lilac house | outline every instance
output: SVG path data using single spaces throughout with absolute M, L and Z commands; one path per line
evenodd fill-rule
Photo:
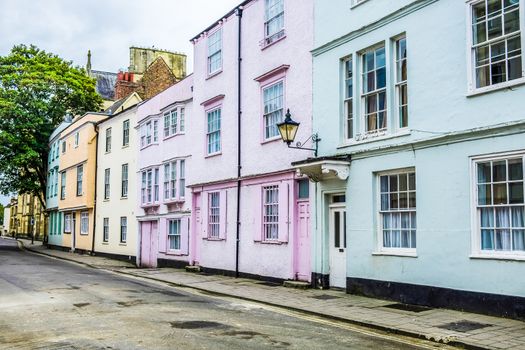
M 301 123 L 297 137 L 299 141 L 306 140 L 311 134 L 312 102 L 312 60 L 310 52 L 313 45 L 313 0 L 251 0 L 244 2 L 192 39 L 194 45 L 193 110 L 190 128 L 195 129 L 194 136 L 187 137 L 191 143 L 191 180 L 186 179 L 192 198 L 192 215 L 190 231 L 190 263 L 206 271 L 267 279 L 284 280 L 288 279 L 310 281 L 311 275 L 309 180 L 298 176 L 291 163 L 309 156 L 306 152 L 287 148 L 280 138 L 276 123 L 283 120 L 288 108 L 295 120 Z M 154 163 L 163 164 L 153 146 L 149 154 Z M 162 111 L 153 111 L 146 114 L 162 114 Z M 175 148 L 173 153 L 185 154 Z
M 139 224 L 139 261 L 141 266 L 153 267 L 162 266 L 184 266 L 188 265 L 189 249 L 189 236 L 191 205 L 191 195 L 186 188 L 189 173 L 185 170 L 191 165 L 192 159 L 190 159 L 195 144 L 194 139 L 200 135 L 192 135 L 196 129 L 188 126 L 193 123 L 192 108 L 192 93 L 193 79 L 191 75 L 150 99 L 140 104 L 137 111 L 138 151 L 138 177 L 137 186 L 138 200 L 137 217 Z

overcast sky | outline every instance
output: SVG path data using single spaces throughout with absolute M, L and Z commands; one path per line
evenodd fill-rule
M 120 69 L 127 69 L 129 62 L 129 46 L 152 47 L 186 53 L 188 57 L 188 73 L 193 71 L 193 61 L 192 46 L 189 40 L 237 5 L 242 0 L 0 0 L 0 55 L 6 55 L 15 44 L 33 44 L 44 50 L 55 53 L 67 60 L 73 61 L 75 65 L 85 66 L 88 48 L 92 53 L 92 69 L 116 72 Z M 0 195 L 0 203 L 8 203 L 7 198 Z
M 129 64 L 129 46 L 153 47 L 186 53 L 188 57 L 188 72 L 192 72 L 192 46 L 188 40 L 194 36 L 237 5 L 242 0 L 0 0 L 0 55 L 6 55 L 15 44 L 34 44 L 40 48 L 57 54 L 67 60 L 71 60 L 77 65 L 85 66 L 88 48 L 92 50 L 92 67 L 97 70 L 116 71 L 127 68 Z

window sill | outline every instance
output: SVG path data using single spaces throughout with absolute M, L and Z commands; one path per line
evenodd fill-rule
M 261 142 L 261 146 L 262 145 L 270 143 L 281 140 L 281 137 L 280 136 L 276 136 L 274 137 L 262 140 Z
M 126 200 L 129 198 L 127 196 L 123 196 L 119 199 L 122 200 Z
M 163 141 L 166 141 L 170 139 L 174 138 L 178 136 L 185 135 L 185 132 L 176 132 L 178 133 L 168 135 L 163 138 Z
M 109 202 L 110 201 L 109 198 L 105 198 L 104 197 L 103 202 Z
M 129 144 L 125 145 L 121 145 L 123 146 L 120 148 L 124 149 L 129 148 Z
M 268 48 L 280 42 L 286 38 L 286 34 L 285 33 L 282 37 L 270 43 L 261 45 L 261 51 L 263 51 Z M 264 42 L 267 39 L 263 39 Z
M 127 243 L 123 242 L 119 243 L 119 246 L 127 246 Z
M 176 250 L 167 250 L 165 254 L 167 255 L 174 256 L 186 256 L 189 254 L 184 254 L 180 251 Z
M 210 158 L 222 155 L 222 151 L 218 152 L 209 154 L 206 155 L 205 158 Z
M 72 233 L 70 232 L 63 232 L 63 234 L 67 234 L 68 235 Z
M 352 10 L 357 7 L 361 5 L 366 2 L 368 1 L 366 0 L 359 1 L 353 0 L 352 3 L 351 7 L 349 8 Z
M 183 198 L 178 198 L 180 199 L 176 199 L 164 200 L 163 204 L 168 205 L 170 204 L 183 203 L 185 202 L 185 199 Z
M 283 245 L 288 243 L 286 242 L 277 241 L 273 241 L 265 240 L 267 241 L 262 240 L 264 241 L 254 241 L 257 243 L 268 245 Z
M 111 153 L 111 151 L 105 151 L 104 155 L 105 154 L 106 155 Z
M 392 134 L 386 134 L 375 136 L 368 136 L 367 138 L 360 140 L 350 139 L 352 140 L 347 140 L 336 148 L 340 149 L 363 144 L 365 144 L 380 141 L 401 137 L 407 136 L 411 134 L 411 130 L 406 128 L 402 128 L 404 129 L 399 129 L 396 133 Z
M 387 256 L 400 257 L 404 257 L 417 258 L 418 256 L 416 252 L 404 251 L 395 252 L 393 251 L 378 251 L 372 253 L 372 256 Z
M 152 143 L 151 143 L 140 148 L 141 151 L 146 149 L 155 145 L 159 145 L 159 143 L 158 142 L 154 142 Z
M 87 236 L 90 234 L 88 233 L 81 233 L 79 235 L 83 236 Z
M 472 254 L 468 257 L 471 259 L 495 260 L 518 261 L 525 261 L 525 255 L 512 254 L 506 255 L 495 255 L 489 254 L 475 253 L 477 254 Z
M 222 67 L 221 69 L 212 73 L 207 74 L 207 76 L 205 80 L 207 80 L 211 79 L 216 76 L 223 72 Z
M 498 91 L 507 89 L 512 90 L 512 86 L 513 87 L 525 84 L 525 77 L 524 77 L 510 81 L 494 85 L 481 88 L 469 89 L 469 90 L 466 95 L 467 98 L 485 94 L 490 93 L 494 91 Z
M 203 240 L 206 241 L 217 242 L 222 241 L 226 241 L 226 239 L 224 238 L 215 238 L 207 237 L 203 237 Z
M 161 204 L 159 203 L 144 203 L 146 204 L 141 204 L 141 208 L 146 209 L 146 208 L 157 207 Z
M 105 241 L 106 242 L 102 242 L 102 245 L 107 245 L 105 246 L 109 245 L 109 242 Z

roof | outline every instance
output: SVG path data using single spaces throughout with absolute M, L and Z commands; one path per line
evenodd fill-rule
M 127 96 L 119 100 L 114 103 L 108 108 L 103 112 L 111 115 L 123 105 L 129 96 Z
M 201 34 L 207 32 L 216 26 L 220 20 L 221 21 L 223 18 L 227 18 L 229 17 L 239 8 L 254 0 L 246 0 L 236 6 L 231 10 L 229 12 L 222 16 L 211 25 L 209 26 L 191 39 L 189 40 L 191 41 L 195 40 L 199 38 Z
M 59 137 L 60 133 L 68 127 L 71 123 L 71 121 L 63 121 L 52 133 L 49 139 L 51 141 L 58 137 Z
M 90 70 L 90 76 L 96 79 L 96 91 L 100 94 L 103 99 L 108 100 L 113 100 L 115 96 L 115 84 L 117 79 L 117 75 L 116 73 L 100 71 L 94 70 Z

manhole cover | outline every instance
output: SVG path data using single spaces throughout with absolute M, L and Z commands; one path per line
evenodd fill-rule
M 492 326 L 492 325 L 488 324 L 484 324 L 470 321 L 463 320 L 463 321 L 456 322 L 452 322 L 438 326 L 438 328 L 446 329 L 448 330 L 460 332 L 467 332 Z
M 414 305 L 399 303 L 394 303 L 396 304 L 391 304 L 382 306 L 382 307 L 412 312 L 417 313 L 430 310 L 432 309 L 427 307 L 422 306 Z
M 324 300 L 339 299 L 340 297 L 324 294 L 322 295 L 314 296 L 310 297 L 316 299 L 320 300 Z
M 210 321 L 177 321 L 173 322 L 170 322 L 172 328 L 185 329 L 193 329 L 214 328 L 230 328 L 230 326 L 221 323 Z

